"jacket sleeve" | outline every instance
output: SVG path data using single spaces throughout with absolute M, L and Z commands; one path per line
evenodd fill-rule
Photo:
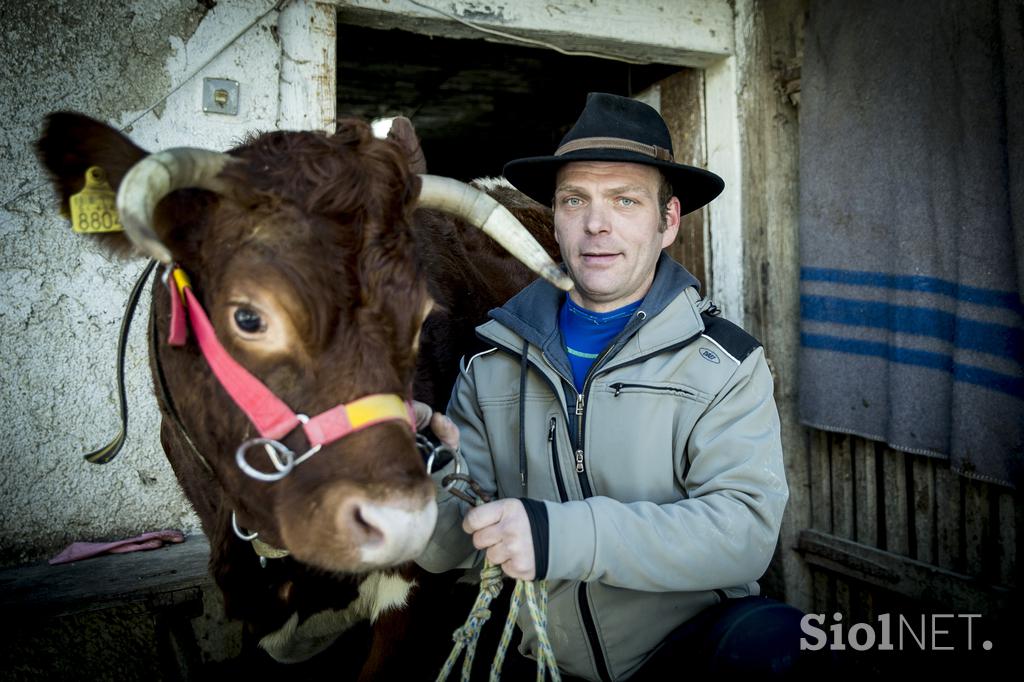
M 429 572 L 440 572 L 456 568 L 469 568 L 483 563 L 484 553 L 473 547 L 471 536 L 462 529 L 462 520 L 469 507 L 468 503 L 453 495 L 440 485 L 443 478 L 454 471 L 455 463 L 451 462 L 432 476 L 438 488 L 438 516 L 433 534 L 423 553 L 414 561 Z M 476 391 L 470 361 L 468 365 L 463 361 L 446 414 L 458 427 L 460 435 L 460 451 L 464 457 L 470 475 L 486 492 L 494 494 L 496 487 L 489 445 L 476 399 Z
M 776 544 L 788 493 L 783 464 L 779 418 L 773 395 L 773 382 L 760 347 L 748 356 L 696 422 L 687 444 L 690 467 L 687 473 L 677 472 L 687 496 L 678 502 L 660 505 L 652 502 L 623 503 L 603 496 L 562 503 L 546 502 L 549 522 L 549 579 L 579 579 L 644 591 L 683 591 L 715 589 L 743 585 L 757 580 L 767 568 Z

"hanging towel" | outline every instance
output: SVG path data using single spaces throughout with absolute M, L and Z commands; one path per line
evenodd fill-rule
M 811 5 L 805 40 L 800 119 L 800 289 L 801 293 L 800 418 L 807 425 L 882 441 L 899 450 L 949 459 L 954 470 L 968 476 L 1016 487 L 1020 482 L 1024 452 L 1024 99 L 1024 3 L 1020 0 L 815 0 Z

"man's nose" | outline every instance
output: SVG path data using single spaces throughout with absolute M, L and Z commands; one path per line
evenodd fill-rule
M 599 205 L 591 205 L 588 209 L 584 222 L 584 230 L 589 235 L 596 235 L 610 231 L 609 217 L 605 209 Z

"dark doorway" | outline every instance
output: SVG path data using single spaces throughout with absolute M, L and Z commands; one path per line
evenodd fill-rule
M 633 65 L 617 61 L 565 55 L 549 50 L 488 42 L 433 37 L 397 30 L 380 30 L 339 23 L 337 49 L 338 116 L 353 115 L 369 120 L 401 114 L 411 119 L 421 139 L 430 172 L 463 180 L 500 175 L 504 162 L 519 157 L 550 154 L 581 112 L 587 92 L 600 91 L 632 96 L 681 69 L 666 65 Z

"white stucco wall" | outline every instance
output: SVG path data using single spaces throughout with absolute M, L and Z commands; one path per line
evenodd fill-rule
M 128 439 L 121 456 L 105 466 L 88 464 L 81 455 L 111 439 L 119 428 L 114 365 L 117 333 L 126 296 L 145 261 L 111 258 L 86 236 L 75 235 L 56 211 L 56 199 L 37 162 L 32 147 L 46 112 L 63 109 L 77 110 L 120 127 L 139 145 L 150 150 L 179 145 L 226 149 L 251 130 L 316 124 L 292 111 L 280 111 L 279 73 L 285 60 L 276 35 L 279 22 L 309 25 L 304 2 L 291 5 L 283 18 L 271 10 L 206 67 L 196 70 L 272 6 L 272 0 L 220 0 L 210 9 L 189 0 L 96 0 L 89 2 L 0 3 L 0 85 L 4 90 L 0 102 L 0 257 L 0 445 L 0 563 L 8 564 L 46 556 L 69 541 L 125 537 L 156 528 L 198 529 L 198 522 L 180 492 L 158 442 L 158 415 L 149 377 L 145 331 L 149 305 L 140 305 L 128 347 L 126 376 L 130 415 Z M 237 117 L 203 113 L 200 101 L 204 76 L 233 79 L 240 83 L 240 109 Z M 333 23 L 326 43 L 333 51 Z

